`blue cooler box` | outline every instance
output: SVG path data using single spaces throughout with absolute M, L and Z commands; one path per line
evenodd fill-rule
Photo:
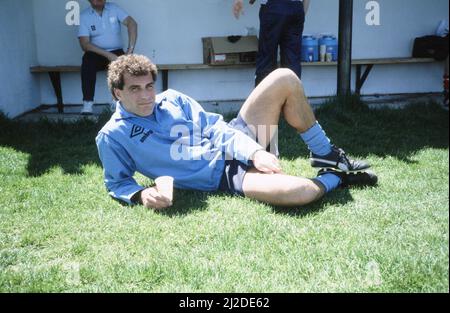
M 303 62 L 318 62 L 319 60 L 319 40 L 313 36 L 311 35 L 304 35 L 302 38 L 302 43 L 301 58 Z
M 332 35 L 323 35 L 319 41 L 319 47 L 322 45 L 326 45 L 327 48 L 326 49 L 327 53 L 331 53 L 333 57 L 333 61 L 337 61 L 338 57 L 338 42 L 336 37 Z

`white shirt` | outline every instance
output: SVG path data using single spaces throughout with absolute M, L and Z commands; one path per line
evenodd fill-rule
M 91 7 L 84 10 L 80 16 L 80 23 L 78 37 L 90 37 L 90 42 L 95 45 L 105 50 L 110 51 L 121 49 L 123 48 L 123 44 L 121 34 L 121 24 L 129 15 L 124 10 L 114 3 L 107 2 L 101 16 Z

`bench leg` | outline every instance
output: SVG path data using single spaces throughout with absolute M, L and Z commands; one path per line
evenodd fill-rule
M 362 65 L 357 65 L 356 68 L 356 84 L 355 93 L 360 96 L 362 87 L 364 84 L 374 65 L 372 64 L 368 64 L 362 76 L 361 75 Z
M 168 70 L 162 70 L 162 77 L 163 91 L 169 90 L 168 89 Z
M 55 93 L 57 99 L 57 103 L 58 113 L 64 113 L 64 106 L 62 94 L 61 81 L 60 73 L 58 72 L 49 72 L 50 79 Z

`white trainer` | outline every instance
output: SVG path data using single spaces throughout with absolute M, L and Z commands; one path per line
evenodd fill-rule
M 83 108 L 81 112 L 81 115 L 92 115 L 93 113 L 93 102 L 91 101 L 84 101 L 83 104 Z

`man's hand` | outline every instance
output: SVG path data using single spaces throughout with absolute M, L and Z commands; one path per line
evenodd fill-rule
M 109 52 L 107 55 L 108 60 L 111 62 L 115 61 L 118 57 L 118 56 L 113 53 Z
M 269 174 L 275 174 L 282 173 L 282 170 L 277 157 L 263 150 L 258 150 L 253 156 L 253 162 L 256 169 L 264 173 Z
M 233 13 L 237 20 L 240 16 L 243 11 L 243 0 L 234 0 L 233 9 Z M 249 2 L 252 6 L 254 4 L 256 0 L 249 0 Z
M 239 19 L 241 12 L 242 14 L 243 8 L 243 0 L 234 0 L 233 9 L 233 13 L 236 19 Z
M 155 187 L 151 187 L 153 188 L 148 188 L 142 191 L 141 194 L 141 199 L 142 203 L 146 208 L 159 210 L 167 208 L 172 206 L 173 204 L 170 200 L 159 193 Z

